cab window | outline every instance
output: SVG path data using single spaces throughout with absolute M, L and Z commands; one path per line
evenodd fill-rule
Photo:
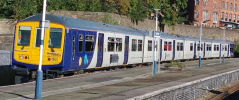
M 58 28 L 50 28 L 50 35 L 48 43 L 48 47 L 51 48 L 61 48 L 62 36 L 62 29 Z
M 31 31 L 31 27 L 29 26 L 20 26 L 19 28 L 17 41 L 17 45 L 20 46 L 29 46 L 30 44 L 30 39 Z

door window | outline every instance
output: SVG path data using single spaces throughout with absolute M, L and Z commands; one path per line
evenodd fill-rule
M 83 42 L 84 38 L 83 35 L 79 35 L 79 52 L 83 52 Z

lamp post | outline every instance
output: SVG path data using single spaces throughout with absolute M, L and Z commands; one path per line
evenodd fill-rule
M 156 45 L 155 39 L 155 35 L 157 31 L 157 27 L 158 23 L 157 24 L 158 20 L 158 10 L 162 10 L 160 9 L 154 9 L 156 12 L 155 27 L 155 30 L 153 39 L 154 47 L 154 51 L 153 49 L 154 54 L 154 58 L 153 67 L 153 75 L 157 74 L 156 73 L 156 68 L 157 70 L 156 64 L 157 66 L 156 57 L 156 52 L 155 52 L 157 47 L 156 47 L 155 43 Z M 160 71 L 160 61 L 159 59 L 158 70 L 158 74 Z M 159 39 L 160 41 L 160 36 Z
M 224 49 L 223 50 L 222 53 L 223 53 L 223 63 L 225 63 L 224 52 L 225 51 L 225 29 L 226 27 L 224 26 L 224 28 L 223 28 L 223 47 Z M 234 10 L 233 10 L 233 15 L 232 15 L 234 19 L 234 11 L 236 10 L 234 8 L 235 8 L 235 4 L 234 4 L 234 8 L 233 8 Z M 226 4 L 227 0 L 225 0 L 225 7 L 229 5 Z M 225 14 L 226 14 L 226 9 L 225 9 Z M 235 3 L 235 0 L 234 0 L 234 3 Z M 221 62 L 221 59 L 220 62 Z M 224 18 L 226 18 L 224 17 Z
M 45 26 L 45 18 L 46 8 L 46 4 L 47 0 L 44 0 L 43 5 L 43 11 L 42 18 L 41 33 L 41 41 L 40 50 L 39 65 L 37 72 L 37 76 L 35 90 L 35 99 L 39 99 L 41 98 L 42 84 L 43 75 L 42 68 L 42 64 L 43 52 L 43 48 L 44 34 L 45 28 L 44 30 Z
M 225 59 L 224 55 L 225 51 L 225 28 L 224 26 L 223 33 L 223 49 L 224 47 L 223 52 L 223 63 L 225 63 Z
M 201 40 L 202 28 L 202 20 L 200 23 L 200 34 L 199 47 L 200 47 L 199 50 L 199 67 L 201 67 Z
M 156 63 L 157 65 L 156 58 L 156 52 L 155 52 L 157 47 L 156 47 L 155 43 L 156 44 L 155 40 L 155 36 L 157 36 L 159 39 L 160 41 L 160 33 L 156 34 L 157 32 L 157 26 L 158 22 L 157 24 L 158 20 L 158 11 L 164 9 L 169 8 L 171 7 L 168 7 L 160 9 L 156 9 L 150 8 L 146 6 L 143 7 L 145 7 L 152 10 L 155 10 L 156 12 L 155 27 L 155 32 L 153 32 L 153 48 L 154 46 L 153 53 L 153 59 L 152 74 L 155 75 L 156 73 L 156 68 L 157 70 Z M 158 70 L 158 74 L 160 71 L 160 61 L 159 59 Z M 176 10 L 177 12 L 177 9 L 173 7 L 175 11 Z

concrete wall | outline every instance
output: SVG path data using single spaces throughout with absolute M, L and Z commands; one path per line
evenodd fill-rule
M 70 11 L 50 11 L 52 12 L 48 12 L 48 14 L 52 14 L 70 17 L 77 18 L 94 21 L 102 22 L 103 18 L 105 18 L 106 14 L 107 13 L 98 12 L 94 12 Z M 128 27 L 135 28 L 151 30 L 155 30 L 155 21 L 153 20 L 146 19 L 142 22 L 139 22 L 138 25 L 135 24 L 131 22 L 131 19 L 125 16 L 122 16 L 114 14 L 109 14 L 113 17 L 112 18 L 111 20 L 116 22 L 120 25 Z M 198 26 L 182 25 L 178 25 L 174 27 L 174 31 L 172 27 L 168 27 L 166 26 L 164 30 L 166 33 L 175 34 L 187 35 L 192 36 L 199 37 L 199 28 Z M 11 35 L 12 36 L 1 35 L 2 34 L 13 34 L 14 32 L 14 26 L 16 23 L 16 21 L 5 19 L 1 19 L 3 20 L 0 20 L 0 43 L 7 42 L 11 42 L 13 36 Z M 223 30 L 218 28 L 213 28 L 203 27 L 203 30 L 202 37 L 209 38 L 223 39 L 222 38 L 222 36 Z M 226 30 L 226 40 L 235 41 L 237 41 L 239 36 L 239 32 L 236 30 Z M 5 40 L 10 40 L 8 41 Z M 3 39 L 4 37 L 4 41 Z

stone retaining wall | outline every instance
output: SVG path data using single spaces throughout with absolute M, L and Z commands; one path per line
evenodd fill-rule
M 107 14 L 105 13 L 99 12 L 93 12 L 73 11 L 52 11 L 50 12 L 46 12 L 49 14 L 59 15 L 64 16 L 82 19 L 94 21 L 102 22 L 103 18 L 105 18 Z M 155 22 L 154 20 L 146 19 L 142 22 L 139 22 L 137 25 L 131 22 L 131 19 L 125 16 L 121 16 L 116 14 L 108 14 L 109 15 L 113 18 L 109 19 L 107 19 L 113 21 L 118 24 L 122 26 L 130 27 L 135 28 L 150 30 L 155 30 Z M 168 27 L 166 26 L 164 30 L 166 33 L 175 34 L 185 35 L 199 37 L 199 28 L 198 26 L 186 25 L 178 25 L 174 27 L 174 31 L 172 28 L 173 27 Z M 7 19 L 1 19 L 0 22 L 0 34 L 13 34 L 14 32 L 14 26 L 16 23 L 16 21 Z M 222 36 L 223 30 L 218 28 L 213 28 L 203 27 L 202 36 L 202 37 L 209 38 L 222 39 Z M 239 36 L 239 31 L 237 30 L 233 30 L 227 29 L 226 32 L 226 40 L 235 41 L 237 41 Z M 11 35 L 7 40 L 12 40 L 12 39 Z M 3 42 L 0 36 L 0 43 Z

